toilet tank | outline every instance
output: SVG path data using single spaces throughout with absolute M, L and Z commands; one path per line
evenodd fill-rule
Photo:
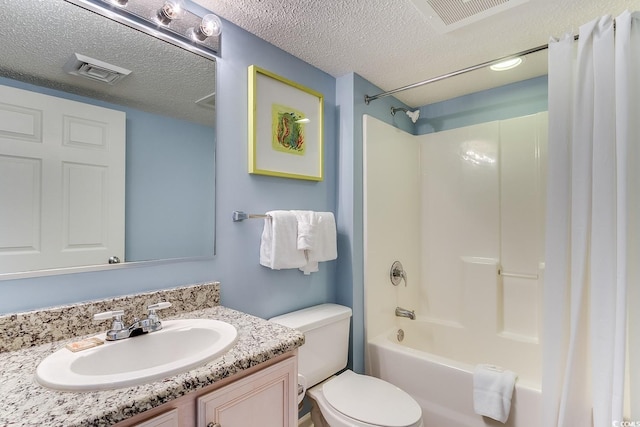
M 305 334 L 305 343 L 299 348 L 298 357 L 298 373 L 304 376 L 309 388 L 345 368 L 347 364 L 348 352 L 350 318 L 353 311 L 348 307 L 328 303 L 311 307 L 274 317 L 270 321 L 298 330 Z

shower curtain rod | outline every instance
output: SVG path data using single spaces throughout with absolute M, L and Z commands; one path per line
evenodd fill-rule
M 550 46 L 546 44 L 506 56 L 469 67 L 429 79 L 388 91 L 371 96 L 365 95 L 364 100 L 367 105 L 372 101 L 381 98 L 389 96 L 396 93 L 411 89 L 459 75 L 482 68 L 502 62 L 510 59 L 535 53 L 546 49 Z M 574 40 L 578 40 L 578 35 L 574 35 Z M 614 30 L 615 28 L 615 20 L 614 22 Z

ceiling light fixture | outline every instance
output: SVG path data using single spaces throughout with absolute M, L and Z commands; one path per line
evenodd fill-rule
M 494 71 L 504 71 L 512 69 L 522 64 L 524 58 L 520 57 L 515 57 L 517 58 L 512 58 L 498 63 L 490 66 L 490 69 Z
M 203 16 L 198 15 L 192 11 L 185 0 L 64 0 L 70 3 L 74 4 L 131 27 L 145 32 L 165 41 L 210 59 L 215 59 L 220 55 L 221 33 L 222 22 L 215 14 L 207 13 Z M 201 6 L 193 10 L 202 10 Z

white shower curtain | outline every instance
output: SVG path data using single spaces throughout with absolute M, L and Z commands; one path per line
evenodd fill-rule
M 542 427 L 613 427 L 623 419 L 627 310 L 627 290 L 631 296 L 637 284 L 638 245 L 640 212 L 637 201 L 640 185 L 638 180 L 640 128 L 640 14 L 625 12 L 614 20 L 610 17 L 603 17 L 581 26 L 577 43 L 571 35 L 549 44 L 549 132 L 547 209 L 543 329 Z

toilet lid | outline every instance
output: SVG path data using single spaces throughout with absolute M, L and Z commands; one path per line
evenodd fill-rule
M 422 413 L 420 406 L 409 394 L 387 382 L 377 378 L 358 374 L 348 370 L 323 385 L 322 392 L 328 403 L 341 413 L 362 422 L 380 426 L 395 427 L 411 426 L 420 420 Z

